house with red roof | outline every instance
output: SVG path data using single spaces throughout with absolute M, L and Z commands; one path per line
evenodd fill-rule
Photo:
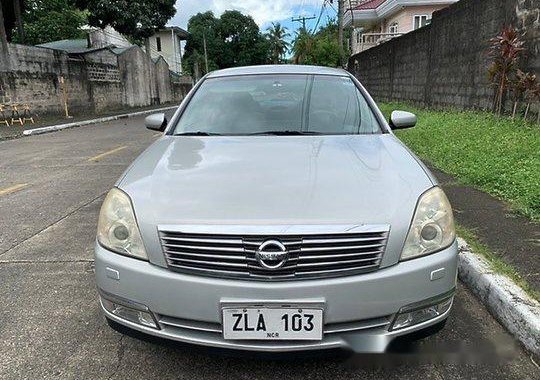
M 352 54 L 358 53 L 397 37 L 430 24 L 433 13 L 454 3 L 459 0 L 345 0 L 344 26 L 353 29 L 350 45 Z

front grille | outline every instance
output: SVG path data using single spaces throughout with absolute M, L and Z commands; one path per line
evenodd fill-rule
M 361 232 L 348 232 L 324 234 L 248 234 L 219 234 L 160 231 L 160 238 L 169 269 L 180 272 L 205 276 L 267 281 L 273 281 L 296 279 L 311 279 L 346 276 L 373 271 L 379 268 L 386 246 L 389 230 L 389 226 L 377 226 L 378 228 L 363 228 Z M 256 252 L 260 245 L 269 240 L 276 240 L 283 244 L 288 252 L 288 260 L 280 269 L 266 269 L 257 261 Z

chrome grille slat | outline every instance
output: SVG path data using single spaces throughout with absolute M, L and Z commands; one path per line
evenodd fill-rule
M 269 239 L 253 240 L 246 240 L 248 239 L 244 240 L 244 245 L 252 246 L 256 247 L 251 249 L 255 249 L 266 240 L 268 240 Z M 290 241 L 284 240 L 280 242 L 286 246 L 290 246 L 299 245 L 303 242 L 300 240 L 294 241 Z
M 386 236 L 376 236 L 378 237 L 360 238 L 355 238 L 333 239 L 318 239 L 304 238 L 302 243 L 311 245 L 312 244 L 333 244 L 350 243 L 363 242 L 380 241 L 384 241 L 386 238 Z
M 366 262 L 370 262 L 377 261 L 379 257 L 374 257 L 376 258 L 360 259 L 354 260 L 332 261 L 317 262 L 311 263 L 299 263 L 297 264 L 297 268 L 320 267 L 328 266 L 343 265 L 353 264 Z
M 249 232 L 241 234 L 238 228 L 232 228 L 234 234 L 213 234 L 206 232 L 210 227 L 204 227 L 204 232 L 180 232 L 173 228 L 173 232 L 160 230 L 159 234 L 169 269 L 180 272 L 204 276 L 234 278 L 245 280 L 274 281 L 309 279 L 346 276 L 369 272 L 379 268 L 386 247 L 390 226 L 378 225 L 380 226 L 357 226 L 344 232 L 324 232 L 324 226 L 315 226 L 321 233 L 310 232 L 307 225 L 299 229 L 293 228 L 294 231 L 302 230 L 303 234 L 278 233 L 283 228 L 274 228 L 271 233 L 259 235 L 253 232 L 253 228 L 248 228 Z M 277 240 L 287 248 L 288 260 L 281 268 L 272 270 L 262 267 L 256 257 L 257 248 L 268 240 Z M 336 226 L 330 226 L 328 231 L 334 231 Z M 268 230 L 263 226 L 262 231 Z M 202 229 L 197 226 L 196 231 Z
M 242 246 L 242 239 L 216 239 L 206 238 L 208 239 L 203 238 L 181 237 L 182 238 L 166 236 L 168 237 L 162 237 L 162 239 L 167 240 L 178 241 L 182 241 L 196 243 L 220 244 L 236 244 L 240 246 Z
M 182 259 L 171 258 L 170 261 L 178 261 L 183 263 L 187 263 L 200 264 L 214 266 L 216 265 L 216 263 L 212 261 L 198 260 L 189 259 L 181 258 Z M 219 263 L 219 266 L 232 267 L 243 268 L 247 268 L 247 264 L 245 263 L 235 263 L 223 261 Z
M 164 247 L 171 248 L 187 249 L 194 250 L 212 251 L 231 252 L 236 252 L 242 254 L 244 253 L 244 249 L 241 247 L 237 248 L 229 247 L 223 247 L 215 246 L 217 247 L 205 246 L 200 246 L 184 245 L 176 244 L 164 243 L 162 244 Z
M 302 247 L 301 251 L 304 252 L 325 251 L 346 251 L 356 249 L 380 248 L 381 248 L 383 244 L 376 244 L 374 245 L 366 245 L 348 246 L 344 246 L 322 247 Z
M 393 316 L 385 316 L 383 317 L 373 318 L 369 319 L 347 322 L 324 324 L 323 329 L 324 334 L 329 334 L 346 333 L 379 328 L 386 328 L 391 322 Z M 161 315 L 157 315 L 158 323 L 163 327 L 168 327 L 179 328 L 194 331 L 207 332 L 219 334 L 222 334 L 222 324 L 214 322 L 205 322 Z
M 213 254 L 200 253 L 184 252 L 172 252 L 168 250 L 164 250 L 170 255 L 171 258 L 177 257 L 174 255 L 179 255 L 183 256 L 194 257 L 209 258 L 222 260 L 246 260 L 246 259 L 245 255 L 241 255 L 233 256 L 229 255 Z
M 305 260 L 326 259 L 333 258 L 337 259 L 341 258 L 362 257 L 374 255 L 379 255 L 383 253 L 383 252 L 384 251 L 381 250 L 377 251 L 373 251 L 358 253 L 336 254 L 313 255 L 302 255 L 302 259 Z
M 169 317 L 165 316 L 158 316 L 158 320 L 161 325 L 169 326 L 186 329 L 207 332 L 222 333 L 221 324 L 215 323 L 202 322 Z
M 354 271 L 355 271 L 359 270 L 355 268 L 342 268 L 338 269 L 331 269 L 314 271 L 304 272 L 297 271 L 296 274 L 305 275 L 313 275 L 325 273 L 342 273 Z M 378 264 L 376 264 L 364 266 L 362 268 L 364 271 L 370 268 L 377 268 L 381 265 L 380 264 L 379 262 Z

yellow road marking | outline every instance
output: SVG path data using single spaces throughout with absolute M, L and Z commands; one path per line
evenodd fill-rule
M 157 133 L 153 135 L 153 137 L 157 137 L 162 136 L 162 133 Z
M 121 146 L 119 147 L 118 147 L 109 151 L 105 152 L 93 157 L 88 159 L 88 161 L 98 161 L 103 158 L 107 156 L 111 155 L 127 148 L 127 146 Z
M 0 196 L 7 195 L 21 190 L 29 185 L 28 183 L 24 183 L 22 184 L 18 184 L 7 188 L 1 189 L 0 190 Z

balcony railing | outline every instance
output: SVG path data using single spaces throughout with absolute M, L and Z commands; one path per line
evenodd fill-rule
M 399 37 L 405 33 L 365 33 L 361 34 L 355 42 L 356 42 L 353 47 L 353 53 L 356 54 L 362 52 L 375 46 L 379 45 L 392 39 L 392 38 Z
M 345 2 L 346 8 L 346 10 L 349 10 L 354 8 L 359 5 L 368 1 L 370 0 L 349 0 Z

